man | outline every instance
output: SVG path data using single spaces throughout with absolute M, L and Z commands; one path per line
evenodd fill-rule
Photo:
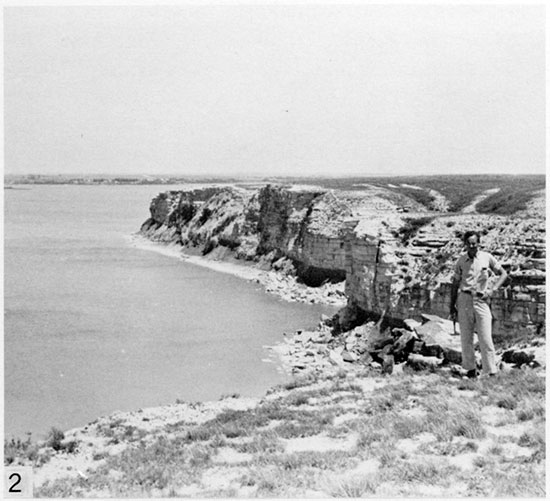
M 475 378 L 477 374 L 473 340 L 474 326 L 477 333 L 481 352 L 483 372 L 491 377 L 497 373 L 494 348 L 491 331 L 492 325 L 492 317 L 489 304 L 493 292 L 503 284 L 507 277 L 507 273 L 491 254 L 479 250 L 480 240 L 480 233 L 473 231 L 467 231 L 463 238 L 466 249 L 465 253 L 460 256 L 456 264 L 451 291 L 451 317 L 455 322 L 458 316 L 461 334 L 462 356 L 462 365 L 466 371 L 466 377 Z M 499 276 L 498 280 L 491 286 L 490 282 L 490 271 Z

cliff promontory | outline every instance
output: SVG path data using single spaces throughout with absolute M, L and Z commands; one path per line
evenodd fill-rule
M 509 280 L 492 301 L 495 335 L 504 338 L 528 334 L 540 334 L 544 327 L 545 311 L 545 220 L 530 211 L 509 215 L 478 214 L 469 210 L 463 213 L 452 213 L 430 210 L 411 198 L 382 187 L 363 185 L 360 190 L 328 190 L 320 187 L 268 185 L 257 190 L 231 186 L 161 193 L 151 202 L 149 219 L 142 225 L 141 233 L 154 241 L 179 243 L 185 251 L 219 259 L 229 256 L 293 272 L 299 280 L 312 287 L 328 282 L 344 282 L 348 305 L 346 318 L 357 319 L 383 315 L 392 321 L 408 318 L 420 318 L 421 312 L 447 316 L 449 308 L 450 284 L 454 262 L 462 250 L 461 237 L 468 228 L 480 231 L 484 248 L 498 257 L 509 274 Z

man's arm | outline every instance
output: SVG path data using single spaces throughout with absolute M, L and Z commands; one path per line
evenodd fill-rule
M 493 292 L 500 288 L 505 281 L 508 277 L 507 273 L 501 265 L 495 260 L 492 255 L 490 261 L 490 266 L 494 273 L 500 276 L 492 287 L 488 289 L 484 295 L 484 299 L 492 297 Z
M 450 313 L 450 318 L 454 321 L 456 321 L 458 316 L 458 310 L 456 306 L 461 279 L 461 273 L 460 258 L 454 266 L 454 274 L 452 279 L 451 288 Z
M 501 267 L 495 271 L 497 272 L 495 273 L 499 274 L 499 278 L 498 279 L 492 287 L 488 289 L 484 295 L 484 298 L 489 298 L 492 296 L 493 292 L 500 288 L 505 281 L 508 277 L 508 275 L 506 271 Z

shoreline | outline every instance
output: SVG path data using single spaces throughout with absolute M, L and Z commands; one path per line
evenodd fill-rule
M 339 308 L 343 308 L 347 302 L 344 292 L 344 282 L 333 284 L 328 283 L 318 287 L 309 287 L 297 281 L 296 277 L 273 270 L 267 270 L 259 268 L 257 263 L 247 263 L 236 259 L 210 258 L 206 256 L 192 254 L 189 249 L 177 244 L 152 241 L 143 235 L 136 233 L 127 238 L 132 247 L 157 253 L 218 272 L 232 275 L 242 279 L 260 284 L 264 288 L 265 292 L 274 294 L 286 301 L 325 305 Z
M 175 258 L 188 263 L 210 269 L 217 272 L 229 274 L 245 280 L 258 280 L 265 271 L 250 266 L 236 264 L 228 261 L 216 260 L 209 259 L 202 256 L 189 254 L 185 252 L 185 248 L 180 245 L 172 243 L 155 242 L 138 233 L 134 233 L 127 238 L 132 247 L 151 252 L 155 252 L 170 257 Z
M 274 294 L 281 300 L 286 301 L 294 300 L 289 295 L 291 288 L 287 287 L 287 283 L 292 283 L 292 277 L 282 277 L 278 272 L 259 269 L 256 264 L 236 263 L 219 259 L 213 260 L 198 255 L 186 254 L 181 245 L 166 243 L 154 242 L 139 234 L 123 235 L 123 239 L 134 248 L 156 253 L 220 273 L 225 273 L 250 282 L 261 285 L 262 289 L 255 287 L 256 293 L 267 292 Z M 276 341 L 263 345 L 262 363 L 274 364 L 278 371 L 286 377 L 292 377 L 292 372 L 285 359 L 277 348 L 283 344 L 286 336 L 292 336 L 294 331 L 286 333 L 281 330 Z M 42 432 L 32 433 L 33 440 L 37 442 L 44 441 L 51 426 Z M 334 304 L 327 304 L 317 300 L 319 295 L 312 295 L 302 302 L 307 303 L 321 303 L 329 307 L 334 307 Z M 11 433 L 7 439 L 26 439 L 25 433 L 15 434 Z M 100 416 L 108 416 L 112 413 L 125 412 L 132 412 L 133 408 L 122 412 L 116 408 L 111 412 Z M 69 430 L 76 426 L 81 428 L 81 423 L 74 423 Z M 200 400 L 204 402 L 214 402 L 217 400 Z M 143 404 L 137 401 L 135 409 Z M 94 419 L 98 415 L 93 415 L 86 419 Z M 228 390 L 226 394 L 231 394 L 234 390 Z M 298 324 L 296 328 L 300 328 L 303 326 Z M 83 426 L 86 421 L 81 421 Z M 159 405 L 165 405 L 161 401 Z M 266 392 L 270 388 L 265 388 Z M 167 405 L 171 405 L 168 401 Z

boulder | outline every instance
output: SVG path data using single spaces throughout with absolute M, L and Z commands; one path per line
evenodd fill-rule
M 444 358 L 449 362 L 455 364 L 461 364 L 462 362 L 462 358 L 461 349 L 457 349 L 449 348 L 444 352 Z
M 395 375 L 400 375 L 404 373 L 404 366 L 407 364 L 404 362 L 402 363 L 398 363 L 394 364 L 392 373 Z
M 363 364 L 364 365 L 369 365 L 373 360 L 372 356 L 367 351 L 359 356 L 359 363 Z
M 417 329 L 418 336 L 425 342 L 421 352 L 423 355 L 444 358 L 453 363 L 460 363 L 461 359 L 461 342 L 459 336 L 455 336 L 451 326 L 451 332 L 449 332 L 448 325 L 438 321 L 430 320 Z
M 344 360 L 341 354 L 340 354 L 333 350 L 331 350 L 329 354 L 329 360 L 332 364 L 343 368 L 344 366 Z
M 382 350 L 387 345 L 393 346 L 394 340 L 392 336 L 382 335 L 374 339 L 369 340 L 369 351 L 378 351 Z
M 359 354 L 362 354 L 368 351 L 369 345 L 364 341 L 360 341 L 355 344 L 355 346 L 354 351 Z
M 358 314 L 357 313 L 357 309 L 351 305 L 348 305 L 338 312 L 335 316 L 337 316 L 337 321 L 341 331 L 345 332 L 349 330 L 354 327 L 357 323 Z
M 320 331 L 322 332 L 317 332 L 315 336 L 312 339 L 313 342 L 320 343 L 327 343 L 332 339 L 332 335 L 330 332 L 324 331 Z
M 345 350 L 344 349 L 341 356 L 343 361 L 346 362 L 352 363 L 356 361 L 357 361 L 358 357 L 352 352 Z
M 397 330 L 398 336 L 393 344 L 393 354 L 396 361 L 405 361 L 410 353 L 413 351 L 414 344 L 417 339 L 416 335 L 412 331 L 408 331 L 404 329 L 394 329 L 393 334 L 395 335 Z
M 395 356 L 387 354 L 389 355 L 384 355 L 382 358 L 382 364 L 381 373 L 391 375 L 393 371 L 394 367 L 394 357 Z
M 389 355 L 393 353 L 394 348 L 393 344 L 387 344 L 380 350 L 379 355 L 382 357 L 386 355 Z
M 294 337 L 295 342 L 304 343 L 314 340 L 314 341 L 318 338 L 318 334 L 317 332 L 305 331 L 297 331 L 297 333 Z
M 441 331 L 446 333 L 450 335 L 459 335 L 459 327 L 458 323 L 454 323 L 450 320 L 444 319 L 435 315 L 427 315 L 423 314 L 422 317 L 425 318 L 429 318 L 429 320 L 424 323 L 420 326 L 415 329 L 421 338 L 422 336 L 435 331 L 439 332 Z
M 524 350 L 514 349 L 510 349 L 503 353 L 502 357 L 502 361 L 506 363 L 514 364 L 518 367 L 532 362 L 536 359 L 534 353 L 530 353 Z
M 329 349 L 324 345 L 318 345 L 317 348 L 317 353 L 322 356 L 328 356 L 329 354 Z
M 375 325 L 373 322 L 369 322 L 356 327 L 350 332 L 355 336 L 355 337 L 365 339 L 367 338 L 371 335 Z
M 429 356 L 425 356 L 418 354 L 410 354 L 408 359 L 407 364 L 415 370 L 433 370 L 438 368 L 442 364 L 442 360 L 440 358 Z
M 421 353 L 423 349 L 424 345 L 424 341 L 417 339 L 413 342 L 412 348 L 412 352 L 415 353 Z
M 422 324 L 416 320 L 412 319 L 405 319 L 404 322 L 407 327 L 411 330 L 416 330 L 416 328 L 421 326 Z
M 320 318 L 320 322 L 325 325 L 330 326 L 328 327 L 332 326 L 333 321 L 333 317 L 330 317 L 324 314 L 321 314 Z

